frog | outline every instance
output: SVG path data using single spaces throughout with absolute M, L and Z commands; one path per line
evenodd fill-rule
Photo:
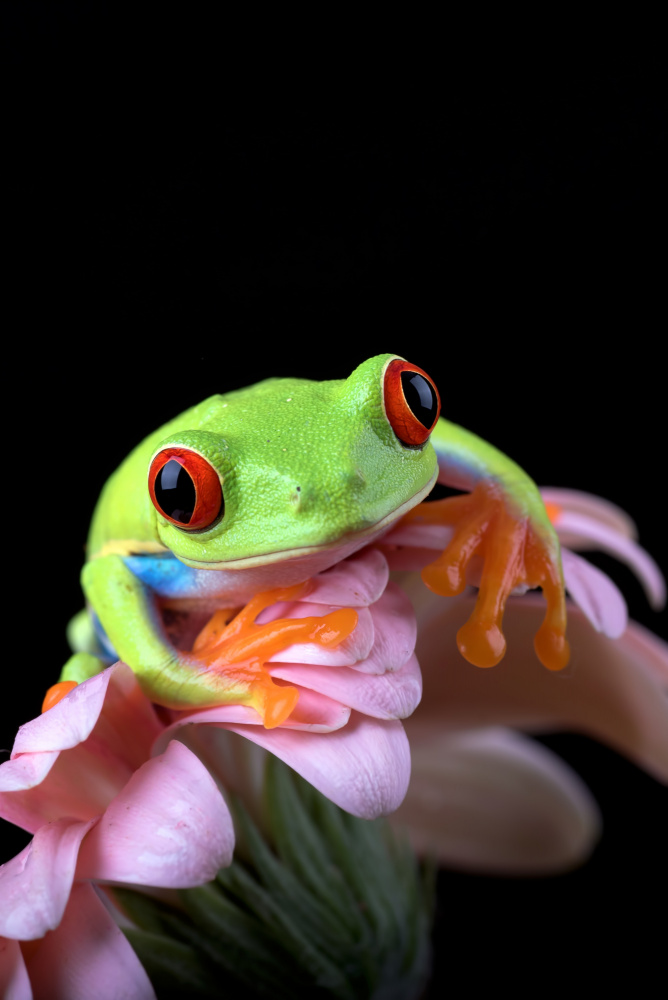
M 134 448 L 105 484 L 92 517 L 81 580 L 87 607 L 71 621 L 68 634 L 73 653 L 43 702 L 47 711 L 72 689 L 120 658 L 132 669 L 144 693 L 157 705 L 177 711 L 234 703 L 255 707 L 267 729 L 283 723 L 295 707 L 297 689 L 275 683 L 264 666 L 273 653 L 295 642 L 340 643 L 356 628 L 355 609 L 339 608 L 322 617 L 256 622 L 265 607 L 307 595 L 312 579 L 367 546 L 380 542 L 402 519 L 449 525 L 453 533 L 443 552 L 421 571 L 425 586 L 444 597 L 458 595 L 467 585 L 467 569 L 475 555 L 482 566 L 475 609 L 456 637 L 460 653 L 475 667 L 494 667 L 506 653 L 501 621 L 508 596 L 519 589 L 541 587 L 547 611 L 534 643 L 538 658 L 547 669 L 560 670 L 569 662 L 564 584 L 558 539 L 535 483 L 518 465 L 491 444 L 441 415 L 441 400 L 435 381 L 420 367 L 393 353 L 364 360 L 347 378 L 323 381 L 280 377 L 207 398 L 157 429 Z M 170 633 L 170 624 L 180 616 L 196 624 L 187 641 Z M 457 494 L 426 502 L 437 482 Z

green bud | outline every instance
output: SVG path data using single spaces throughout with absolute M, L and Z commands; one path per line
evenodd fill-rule
M 433 871 L 421 870 L 407 842 L 401 841 L 384 820 L 364 821 L 345 813 L 274 757 L 267 754 L 265 789 L 266 836 L 260 831 L 238 798 L 231 802 L 240 849 L 230 867 L 221 870 L 213 884 L 178 892 L 179 906 L 172 906 L 127 889 L 115 891 L 120 907 L 138 929 L 125 931 L 151 978 L 159 998 L 182 995 L 266 998 L 270 1000 L 294 1000 L 295 996 L 349 1000 L 406 1000 L 421 996 L 430 970 L 430 933 L 433 905 Z

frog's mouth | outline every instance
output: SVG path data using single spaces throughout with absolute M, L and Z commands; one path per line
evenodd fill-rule
M 410 510 L 426 498 L 433 488 L 436 482 L 438 470 L 436 470 L 428 483 L 409 499 L 379 521 L 361 530 L 348 533 L 331 542 L 263 553 L 237 559 L 210 562 L 178 556 L 179 561 L 195 569 L 236 571 L 271 565 L 275 563 L 305 559 L 341 550 L 341 559 L 385 533 Z

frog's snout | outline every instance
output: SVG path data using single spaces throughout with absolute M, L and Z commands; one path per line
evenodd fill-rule
M 289 502 L 303 513 L 309 512 L 316 503 L 319 509 L 323 503 L 332 503 L 360 496 L 366 485 L 366 478 L 362 470 L 356 467 L 340 468 L 331 478 L 316 483 L 310 483 L 307 479 L 291 484 L 289 492 Z

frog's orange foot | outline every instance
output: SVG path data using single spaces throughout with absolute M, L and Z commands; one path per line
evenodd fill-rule
M 41 711 L 43 713 L 58 704 L 71 690 L 77 686 L 77 682 L 69 680 L 56 683 L 49 688 L 43 700 Z
M 193 655 L 208 669 L 225 676 L 231 690 L 241 693 L 234 700 L 252 706 L 261 715 L 265 728 L 273 728 L 285 722 L 294 709 L 298 699 L 298 688 L 274 681 L 265 665 L 272 655 L 299 641 L 335 647 L 351 634 L 357 624 L 358 615 L 352 608 L 341 608 L 322 617 L 284 618 L 259 625 L 255 621 L 262 610 L 277 602 L 297 600 L 308 592 L 308 583 L 259 593 L 239 612 L 230 619 L 230 610 L 218 610 L 199 634 L 192 648 Z
M 432 591 L 447 596 L 461 593 L 466 584 L 466 569 L 473 555 L 482 557 L 483 566 L 478 597 L 473 614 L 457 634 L 458 648 L 468 661 L 479 667 L 492 667 L 501 660 L 506 650 L 502 621 L 507 598 L 517 586 L 542 587 L 547 605 L 546 617 L 534 640 L 535 650 L 541 662 L 550 670 L 560 670 L 568 663 L 570 652 L 565 636 L 566 624 L 566 609 L 563 579 L 558 552 L 549 536 L 538 531 L 524 513 L 514 513 L 498 487 L 488 483 L 480 483 L 470 494 L 419 505 L 407 517 L 454 526 L 453 537 L 441 556 L 422 570 L 423 581 Z

